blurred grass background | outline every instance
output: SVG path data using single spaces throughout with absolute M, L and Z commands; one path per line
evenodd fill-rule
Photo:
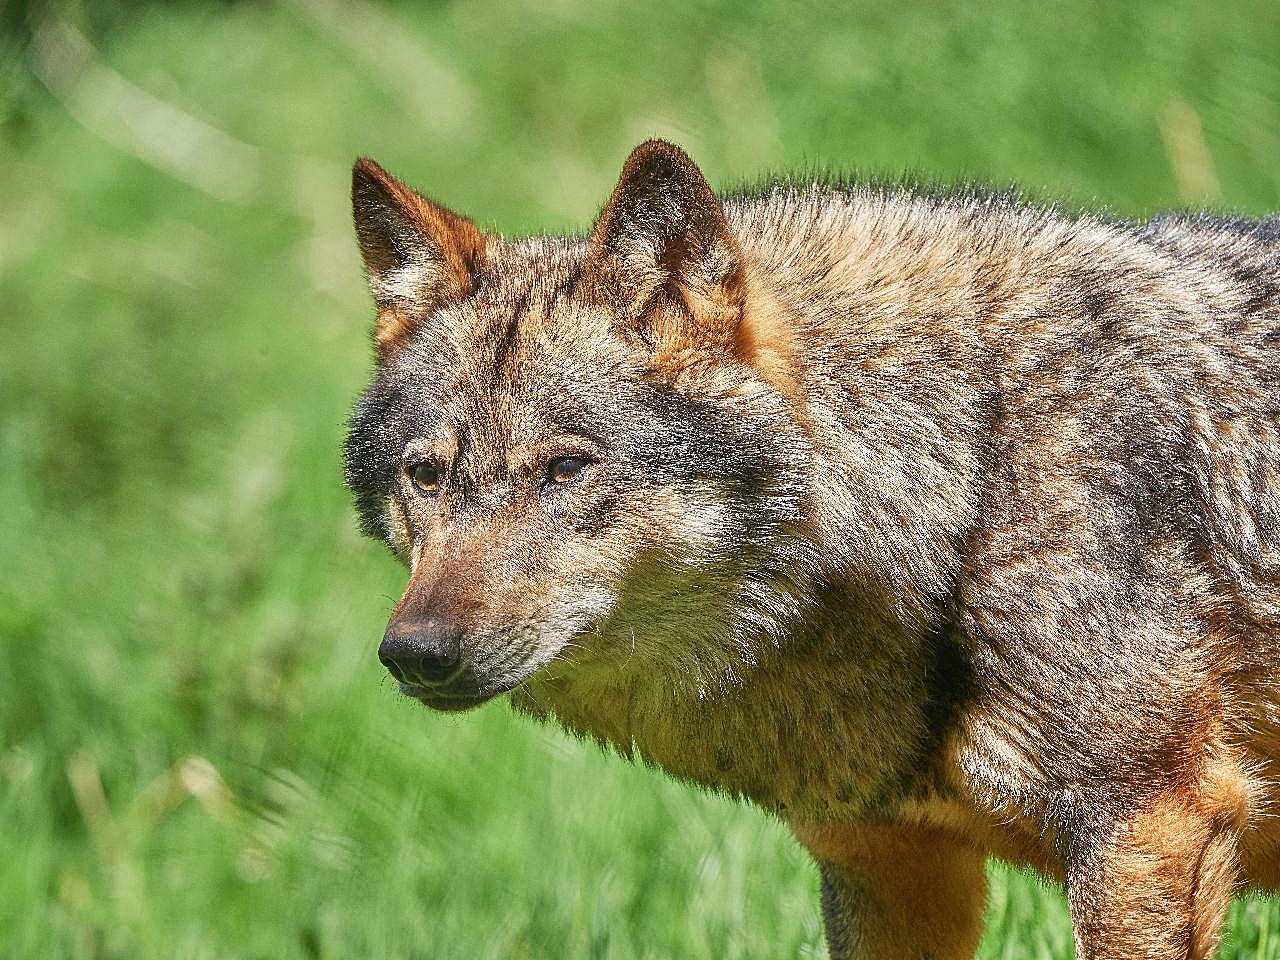
M 1280 7 L 1273 1 L 941 5 L 905 0 L 832 7 L 804 2 L 639 4 L 575 0 L 377 4 L 369 0 L 27 4 L 0 0 L 0 851 L 0 954 L 16 958 L 644 958 L 823 957 L 815 871 L 778 823 L 512 717 L 502 703 L 448 719 L 401 701 L 376 660 L 376 644 L 405 575 L 380 548 L 358 538 L 340 480 L 339 447 L 347 409 L 368 374 L 370 312 L 348 223 L 349 162 L 364 153 L 488 227 L 513 234 L 587 227 L 631 146 L 652 134 L 676 139 L 720 185 L 779 169 L 830 167 L 1003 182 L 1128 217 L 1201 202 L 1253 214 L 1280 209 Z M 1070 958 L 1071 933 L 1061 895 L 995 866 L 983 958 Z M 1280 958 L 1280 907 L 1252 897 L 1235 905 L 1224 957 Z

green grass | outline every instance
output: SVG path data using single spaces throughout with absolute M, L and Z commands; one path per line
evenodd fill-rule
M 1280 208 L 1280 8 L 1268 2 L 1052 5 L 879 3 L 840 13 L 796 3 L 738 4 L 468 3 L 382 7 L 295 0 L 267 6 L 227 3 L 67 7 L 31 32 L 39 13 L 0 7 L 0 746 L 0 955 L 17 958 L 619 958 L 823 956 L 815 871 L 776 822 L 515 718 L 500 703 L 452 720 L 401 703 L 374 656 L 383 622 L 405 577 L 381 549 L 358 538 L 340 482 L 339 447 L 347 407 L 367 375 L 370 316 L 347 219 L 348 164 L 365 153 L 488 226 L 514 233 L 586 226 L 632 145 L 651 134 L 680 140 L 718 183 L 811 166 L 988 179 L 1135 216 L 1206 194 L 1220 206 L 1256 213 Z M 983 958 L 1069 958 L 1071 933 L 1061 894 L 995 866 Z M 1280 958 L 1280 908 L 1255 898 L 1236 905 L 1225 957 Z

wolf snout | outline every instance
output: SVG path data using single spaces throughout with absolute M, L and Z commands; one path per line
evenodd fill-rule
M 459 627 L 449 622 L 434 618 L 394 619 L 389 624 L 379 648 L 379 659 L 396 680 L 404 684 L 422 687 L 436 687 L 445 685 L 456 678 L 462 669 L 462 632 Z

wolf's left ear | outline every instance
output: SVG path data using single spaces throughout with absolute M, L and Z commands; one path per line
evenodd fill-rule
M 381 348 L 400 335 L 412 315 L 465 296 L 472 289 L 476 267 L 485 247 L 485 236 L 472 221 L 426 199 L 370 159 L 361 159 L 353 167 L 352 198 L 355 227 L 371 290 L 378 306 L 377 340 Z
M 730 231 L 722 207 L 696 165 L 681 149 L 665 141 L 651 140 L 637 147 L 627 160 L 618 183 L 592 231 L 590 271 L 619 307 L 627 324 L 645 329 L 658 351 L 678 351 L 719 346 L 729 348 L 734 344 L 744 296 L 744 269 L 740 250 Z

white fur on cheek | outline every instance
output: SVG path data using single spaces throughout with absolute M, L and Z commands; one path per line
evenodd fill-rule
M 673 558 L 686 565 L 699 566 L 713 563 L 723 558 L 726 539 L 724 533 L 732 527 L 732 517 L 723 494 L 714 489 L 686 489 L 670 494 L 670 501 L 661 512 L 663 516 L 658 525 L 666 542 L 661 545 L 670 550 Z

